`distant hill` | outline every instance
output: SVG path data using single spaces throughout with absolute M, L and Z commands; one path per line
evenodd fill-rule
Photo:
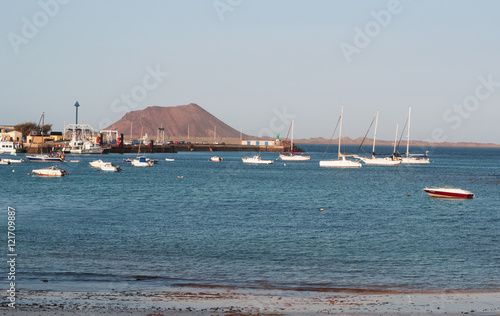
M 191 102 L 190 104 L 170 107 L 154 106 L 150 106 L 143 110 L 132 111 L 127 113 L 118 121 L 106 128 L 109 130 L 116 130 L 126 135 L 131 134 L 131 126 L 133 135 L 140 135 L 142 127 L 143 129 L 143 135 L 147 133 L 149 137 L 157 135 L 158 128 L 163 127 L 165 131 L 165 137 L 176 138 L 188 136 L 188 127 L 190 137 L 214 137 L 215 132 L 217 138 L 240 138 L 240 132 L 231 127 L 214 116 L 198 105 Z M 242 134 L 243 138 L 252 138 L 252 136 Z
M 450 142 L 430 142 L 415 140 L 411 140 L 410 143 L 411 147 L 420 147 L 424 148 L 431 147 L 465 147 L 488 148 L 500 148 L 500 144 L 488 143 L 459 142 L 454 143 Z M 338 139 L 329 140 L 321 137 L 305 139 L 296 139 L 294 142 L 298 144 L 338 144 Z M 342 145 L 358 145 L 358 146 L 362 143 L 363 139 L 362 137 L 352 139 L 348 137 L 342 137 Z M 394 146 L 394 141 L 377 140 L 376 145 L 379 146 Z M 364 141 L 363 146 L 371 146 L 373 143 L 373 139 L 367 138 Z M 405 150 L 406 146 L 406 140 L 402 140 L 399 146 L 400 149 L 404 147 Z

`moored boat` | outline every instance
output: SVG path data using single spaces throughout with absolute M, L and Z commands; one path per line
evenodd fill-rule
M 394 155 L 393 155 L 389 157 L 378 157 L 376 153 L 375 154 L 375 149 L 377 130 L 378 125 L 379 111 L 377 111 L 376 115 L 376 119 L 374 133 L 372 152 L 372 157 L 356 157 L 358 158 L 366 164 L 369 165 L 389 166 L 400 165 L 401 161 L 399 159 L 395 159 Z M 395 150 L 396 145 L 396 141 L 395 139 L 394 148 L 394 152 Z M 397 136 L 397 127 L 396 129 L 396 138 Z
M 69 145 L 72 147 L 64 151 L 67 153 L 78 155 L 97 154 L 107 154 L 111 151 L 111 147 L 105 147 L 101 146 L 97 143 L 87 140 L 72 140 Z
M 10 165 L 11 163 L 9 160 L 5 159 L 0 159 L 0 165 Z
M 3 159 L 1 160 L 6 161 L 10 163 L 21 163 L 25 161 L 22 159 L 12 159 L 6 158 L 8 159 Z
M 214 162 L 219 162 L 223 161 L 223 158 L 217 156 L 213 156 L 212 158 L 211 156 L 211 161 Z
M 411 111 L 411 107 L 409 108 L 408 123 L 407 145 L 406 153 L 405 157 L 401 157 L 401 163 L 406 164 L 428 164 L 431 162 L 430 161 L 427 155 L 428 151 L 427 150 L 425 154 L 411 154 L 409 153 L 410 145 L 410 125 Z
M 54 166 L 48 168 L 36 169 L 32 170 L 32 173 L 39 176 L 56 177 L 60 177 L 65 175 L 69 175 L 69 173 L 62 169 L 59 169 Z
M 341 153 L 341 142 L 342 134 L 343 112 L 343 106 L 342 104 L 340 119 L 339 141 L 338 146 L 338 156 L 337 160 L 322 160 L 318 163 L 320 167 L 325 167 L 348 168 L 358 168 L 362 166 L 360 162 L 346 159 L 346 157 L 353 157 L 357 158 L 357 155 L 346 155 Z M 328 146 L 327 149 L 328 151 Z
M 56 156 L 44 154 L 42 153 L 43 154 L 31 155 L 26 155 L 26 159 L 30 160 L 28 161 L 39 162 L 60 162 L 64 161 L 64 156 Z
M 348 160 L 341 156 L 342 159 L 334 160 L 322 160 L 319 162 L 319 166 L 322 167 L 329 167 L 348 168 L 357 168 L 361 167 L 361 163 L 360 163 L 356 161 Z
M 106 172 L 120 172 L 122 169 L 120 167 L 113 164 L 109 162 L 107 162 L 105 163 L 99 167 L 100 170 Z
M 16 155 L 16 153 L 20 151 L 20 145 L 15 143 L 12 141 L 8 141 L 8 140 L 4 138 L 0 140 L 0 154 L 7 154 Z
M 279 154 L 279 158 L 282 160 L 287 161 L 307 161 L 311 159 L 311 156 L 307 155 L 303 155 L 302 153 L 297 153 L 293 152 L 293 138 L 294 124 L 294 120 L 292 120 L 289 130 L 289 133 L 291 129 L 290 151 L 285 151 L 285 148 L 283 148 L 283 151 Z M 287 142 L 288 136 L 288 134 L 286 140 L 285 138 L 284 147 L 285 147 Z
M 96 160 L 89 162 L 90 166 L 94 168 L 99 168 L 104 165 L 110 162 L 105 162 L 99 159 L 100 160 Z
M 131 162 L 132 165 L 136 167 L 151 167 L 156 163 L 158 163 L 158 160 L 156 159 L 150 159 L 144 156 L 140 156 L 140 153 L 141 143 L 139 143 L 138 155 L 136 159 L 132 159 Z M 143 128 L 141 128 L 141 138 L 142 140 L 142 136 Z
M 448 198 L 471 199 L 475 197 L 474 193 L 473 193 L 469 191 L 453 187 L 445 186 L 446 187 L 435 188 L 431 188 L 425 187 L 424 190 L 427 193 L 432 197 L 447 198 Z
M 172 158 L 165 158 L 165 161 L 172 162 L 176 160 Z
M 246 164 L 272 164 L 275 162 L 272 160 L 262 160 L 261 156 L 260 155 L 256 155 L 252 157 L 244 157 L 242 158 L 242 162 Z
M 398 165 L 402 164 L 400 160 L 394 160 L 393 158 L 389 157 L 377 157 L 367 158 L 363 158 L 359 157 L 365 164 L 370 165 L 390 166 Z
M 131 164 L 136 167 L 152 167 L 154 164 L 154 162 L 150 161 L 145 157 L 143 156 L 139 156 L 141 157 L 137 157 L 137 159 L 132 159 Z

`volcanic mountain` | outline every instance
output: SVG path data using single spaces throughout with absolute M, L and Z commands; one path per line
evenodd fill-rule
M 126 135 L 130 134 L 132 126 L 132 135 L 139 135 L 143 127 L 143 134 L 147 134 L 151 137 L 157 135 L 158 128 L 164 127 L 165 137 L 174 138 L 184 137 L 188 136 L 188 127 L 190 137 L 208 137 L 213 138 L 215 133 L 217 138 L 240 138 L 240 132 L 229 126 L 196 104 L 190 103 L 191 104 L 170 107 L 154 106 L 150 106 L 143 110 L 132 111 L 127 113 L 119 120 L 107 128 L 109 130 L 116 130 Z M 250 137 L 243 133 L 242 137 Z

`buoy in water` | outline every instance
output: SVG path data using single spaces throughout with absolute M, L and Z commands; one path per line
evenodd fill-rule
M 411 196 L 411 194 L 407 194 L 407 196 Z
M 319 208 L 319 211 L 324 211 L 324 209 L 323 208 Z

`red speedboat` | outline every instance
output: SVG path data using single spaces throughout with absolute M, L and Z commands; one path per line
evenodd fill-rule
M 474 193 L 470 192 L 471 191 L 464 190 L 457 188 L 445 186 L 446 187 L 436 188 L 424 188 L 424 191 L 430 195 L 431 197 L 448 198 L 470 199 L 474 198 Z

